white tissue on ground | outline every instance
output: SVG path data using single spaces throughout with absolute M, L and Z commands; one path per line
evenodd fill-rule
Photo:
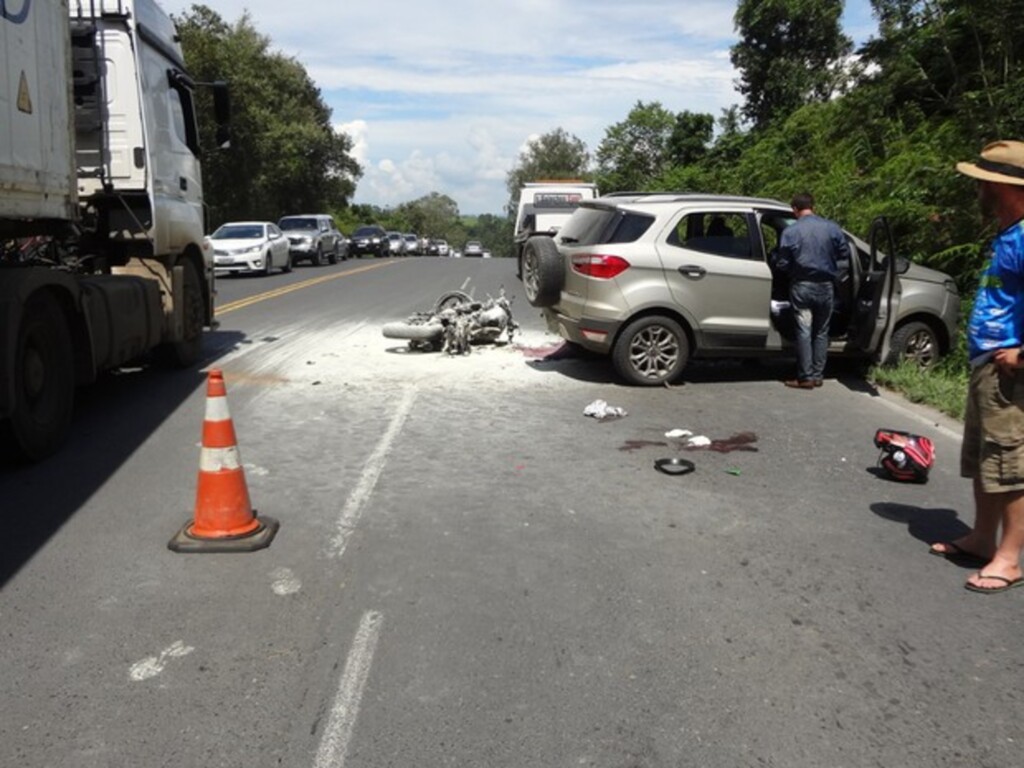
M 626 416 L 628 411 L 621 407 L 610 406 L 605 400 L 598 399 L 586 406 L 583 412 L 585 416 L 589 416 L 599 419 L 616 418 Z
M 683 438 L 692 436 L 693 432 L 689 430 L 676 428 L 665 433 L 665 438 Z
M 712 441 L 708 437 L 701 435 L 689 437 L 686 443 L 687 447 L 705 447 L 710 445 Z

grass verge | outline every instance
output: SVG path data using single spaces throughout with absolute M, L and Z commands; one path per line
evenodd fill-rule
M 914 364 L 904 363 L 895 367 L 887 367 L 877 366 L 870 371 L 868 378 L 871 383 L 896 391 L 909 401 L 931 407 L 947 415 L 962 421 L 964 416 L 969 373 L 965 366 L 944 363 L 930 370 L 922 370 Z

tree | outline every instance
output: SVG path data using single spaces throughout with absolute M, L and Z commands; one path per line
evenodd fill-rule
M 714 133 L 714 115 L 684 111 L 677 114 L 666 148 L 667 160 L 674 165 L 690 165 L 696 163 L 706 155 Z
M 677 125 L 677 118 L 657 101 L 648 104 L 638 101 L 625 120 L 608 128 L 596 152 L 598 184 L 601 190 L 605 192 L 642 189 L 665 170 L 670 158 L 670 143 Z
M 330 111 L 304 68 L 296 60 L 270 52 L 270 41 L 255 30 L 247 12 L 232 27 L 207 6 L 194 5 L 186 16 L 175 20 L 190 71 L 197 81 L 227 80 L 231 90 L 232 116 L 230 150 L 206 150 L 203 155 L 204 188 L 212 226 L 231 219 L 276 219 L 285 214 L 306 211 L 332 211 L 346 206 L 362 170 L 351 156 L 352 139 L 332 129 Z M 199 116 L 204 145 L 214 147 L 212 119 L 206 109 Z
M 803 105 L 815 101 L 825 101 L 833 95 L 843 78 L 843 60 L 852 50 L 852 41 L 841 32 L 840 21 L 844 0 L 740 0 L 733 20 L 741 40 L 731 48 L 731 61 L 740 73 L 739 89 L 745 98 L 743 113 L 757 130 L 777 119 L 783 119 Z
M 407 231 L 411 231 L 430 238 L 447 238 L 448 234 L 453 231 L 459 223 L 459 212 L 457 203 L 450 197 L 435 191 L 425 196 L 399 206 L 397 212 L 408 222 Z
M 869 41 L 861 52 L 877 71 L 871 82 L 888 115 L 915 122 L 935 116 L 956 118 L 973 143 L 995 136 L 1017 135 L 1024 103 L 1021 82 L 1024 77 L 1024 42 L 1008 19 L 1017 19 L 1024 11 L 1022 0 L 881 0 L 871 0 L 879 25 L 879 36 Z
M 517 164 L 508 172 L 506 179 L 509 201 L 505 207 L 510 217 L 515 213 L 520 189 L 524 183 L 546 179 L 574 179 L 589 180 L 590 155 L 583 141 L 561 128 L 557 128 L 550 132 L 529 140 L 519 156 Z
M 493 257 L 507 257 L 512 255 L 513 229 L 512 222 L 506 217 L 497 216 L 492 214 L 482 214 L 473 221 L 468 228 L 467 235 L 470 239 L 476 239 L 482 242 L 492 253 Z

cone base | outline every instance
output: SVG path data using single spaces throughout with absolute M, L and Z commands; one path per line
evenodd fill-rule
M 194 523 L 190 520 L 168 543 L 168 548 L 172 551 L 182 553 L 212 553 L 249 552 L 268 547 L 278 531 L 279 522 L 272 518 L 262 517 L 257 519 L 260 524 L 256 530 L 239 536 L 221 537 L 196 537 L 190 531 Z

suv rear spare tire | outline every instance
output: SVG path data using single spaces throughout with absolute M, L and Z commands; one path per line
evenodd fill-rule
M 536 236 L 529 239 L 524 246 L 523 257 L 522 276 L 525 294 L 530 304 L 535 307 L 551 307 L 559 300 L 564 283 L 564 260 L 553 239 L 546 236 Z

